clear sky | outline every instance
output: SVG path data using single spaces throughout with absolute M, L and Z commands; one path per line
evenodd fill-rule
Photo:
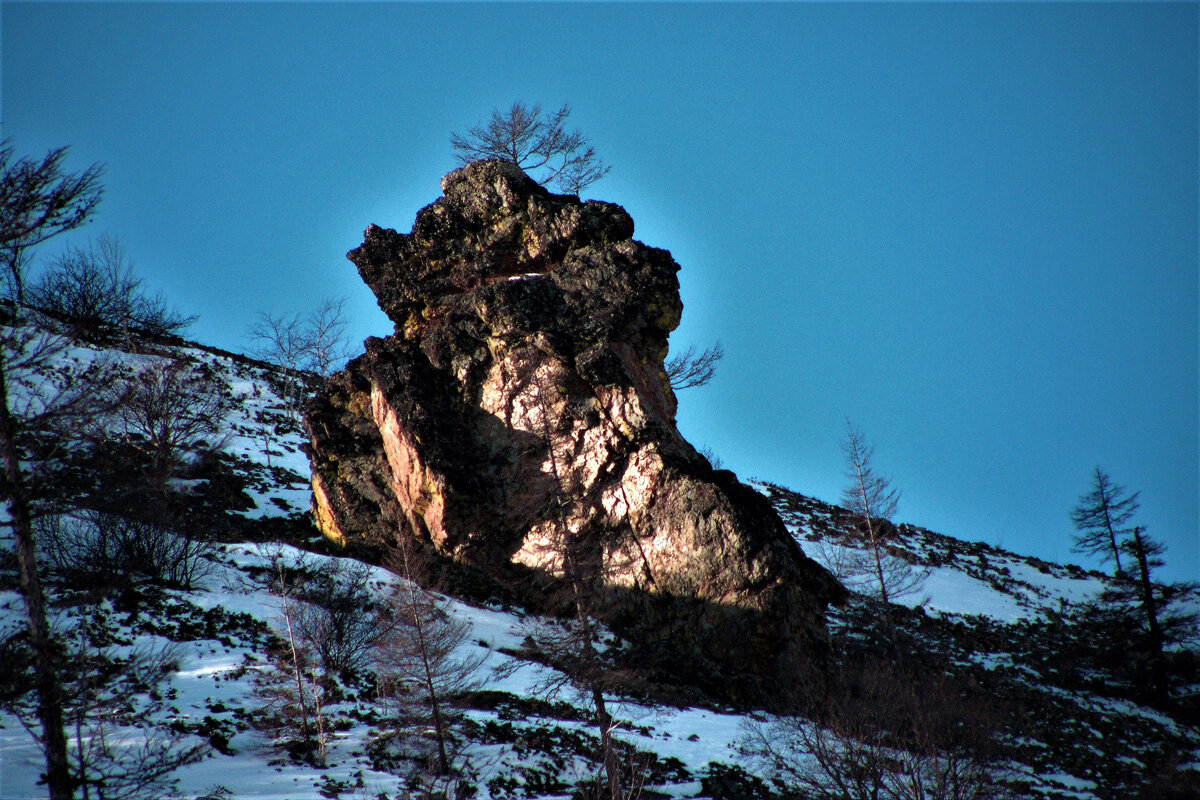
M 95 222 L 71 241 L 109 232 L 124 244 L 150 288 L 162 291 L 182 311 L 201 315 L 192 338 L 237 351 L 247 348 L 245 331 L 258 311 L 304 311 L 329 296 L 348 297 L 354 340 L 391 331 L 345 256 L 370 222 L 407 232 L 418 209 L 438 197 L 440 176 L 454 167 L 448 135 L 519 99 L 555 106 L 564 102 L 613 171 L 586 194 L 626 206 L 644 243 L 670 249 L 680 265 L 685 316 L 672 347 L 722 342 L 727 354 L 713 383 L 681 394 L 682 432 L 737 472 L 836 502 L 845 481 L 839 443 L 849 416 L 876 445 L 876 465 L 902 492 L 897 520 L 1055 560 L 1071 560 L 1069 512 L 1099 464 L 1142 497 L 1139 521 L 1168 544 L 1168 579 L 1200 578 L 1198 379 L 1198 6 L 1194 4 L 346 4 L 2 4 L 2 128 L 22 154 L 70 144 L 72 169 L 107 163 L 106 197 Z

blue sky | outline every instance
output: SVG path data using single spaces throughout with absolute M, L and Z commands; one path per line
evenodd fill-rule
M 897 519 L 1055 560 L 1071 560 L 1069 512 L 1098 464 L 1142 497 L 1139 520 L 1168 544 L 1169 579 L 1200 578 L 1198 378 L 1198 16 L 1196 4 L 207 4 L 2 4 L 2 129 L 22 154 L 70 144 L 72 168 L 105 162 L 107 195 L 95 222 L 71 242 L 108 232 L 123 242 L 150 288 L 163 291 L 180 310 L 201 315 L 192 337 L 228 349 L 246 349 L 246 329 L 258 311 L 302 311 L 331 296 L 347 296 L 355 341 L 390 328 L 345 257 L 369 222 L 408 231 L 417 209 L 438 197 L 440 176 L 454 167 L 448 136 L 517 99 L 554 106 L 564 102 L 613 171 L 586 194 L 626 206 L 644 243 L 670 249 L 680 265 L 685 315 L 672 347 L 723 342 L 727 355 L 711 385 L 682 393 L 679 422 L 688 439 L 715 452 L 729 468 L 835 502 L 845 481 L 839 444 L 850 416 L 876 445 L 876 465 L 902 492 Z

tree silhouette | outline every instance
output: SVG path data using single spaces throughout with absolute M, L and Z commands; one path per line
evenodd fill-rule
M 37 678 L 38 718 L 42 728 L 42 744 L 47 763 L 46 780 L 51 800 L 67 800 L 74 795 L 64 729 L 63 691 L 55 642 L 47 621 L 37 558 L 26 447 L 27 431 L 48 420 L 81 419 L 92 407 L 88 397 L 77 392 L 64 392 L 25 415 L 14 413 L 12 380 L 19 386 L 22 372 L 34 371 L 63 351 L 70 341 L 63 337 L 23 330 L 15 323 L 24 295 L 23 267 L 28 249 L 58 234 L 82 225 L 92 214 L 103 192 L 98 179 L 103 169 L 97 164 L 76 175 L 61 170 L 66 148 L 53 149 L 43 160 L 14 159 L 14 149 L 5 142 L 0 148 L 0 256 L 6 263 L 14 308 L 10 326 L 0 337 L 0 460 L 4 461 L 2 487 L 16 541 L 20 580 Z
M 578 194 L 585 188 L 606 175 L 609 170 L 580 132 L 567 130 L 565 126 L 570 110 L 567 103 L 553 113 L 544 112 L 539 104 L 528 107 L 518 100 L 505 112 L 494 110 L 489 121 L 469 127 L 465 134 L 451 133 L 451 144 L 461 164 L 483 159 L 497 159 L 512 162 L 544 186 L 554 184 L 567 193 Z
M 1097 466 L 1094 473 L 1092 490 L 1081 496 L 1078 505 L 1071 511 L 1071 519 L 1079 533 L 1075 538 L 1074 551 L 1089 555 L 1098 555 L 1102 561 L 1113 561 L 1118 576 L 1123 573 L 1120 557 L 1120 539 L 1132 531 L 1123 527 L 1139 508 L 1138 491 L 1128 495 L 1124 487 L 1115 483 L 1101 467 Z
M 693 346 L 689 346 L 683 353 L 667 358 L 664 367 L 672 389 L 677 391 L 707 384 L 714 376 L 717 362 L 723 358 L 724 352 L 721 343 L 717 343 L 697 355 Z
M 16 158 L 14 149 L 6 139 L 0 146 L 0 256 L 8 270 L 9 289 L 18 306 L 24 303 L 24 268 L 28 251 L 45 241 L 61 233 L 78 227 L 88 220 L 95 210 L 104 191 L 99 179 L 103 173 L 103 165 L 95 164 L 79 173 L 65 173 L 62 166 L 69 149 L 63 147 L 52 150 L 42 159 Z

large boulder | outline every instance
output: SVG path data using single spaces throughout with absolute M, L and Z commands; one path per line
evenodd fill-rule
M 715 471 L 675 428 L 676 399 L 664 369 L 667 339 L 682 314 L 675 263 L 668 252 L 634 241 L 631 217 L 618 205 L 551 194 L 509 163 L 483 160 L 456 170 L 441 180 L 444 196 L 420 211 L 409 235 L 370 225 L 361 246 L 347 254 L 395 326 L 394 335 L 365 342 L 366 352 L 329 380 L 308 409 L 315 519 L 327 537 L 382 548 L 407 538 L 473 577 L 536 608 L 551 610 L 566 569 L 587 589 L 586 606 L 624 637 L 648 668 L 735 700 L 763 700 L 803 679 L 826 650 L 824 609 L 845 597 L 841 585 L 802 552 L 766 499 L 727 471 Z

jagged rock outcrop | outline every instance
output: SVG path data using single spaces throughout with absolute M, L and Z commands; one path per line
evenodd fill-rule
M 633 240 L 634 223 L 621 206 L 550 194 L 509 163 L 491 161 L 469 164 L 442 179 L 443 197 L 419 212 L 410 235 L 370 225 L 362 245 L 348 255 L 395 325 L 395 335 L 366 341 L 366 352 L 329 380 L 307 411 L 316 520 L 330 538 L 382 546 L 408 536 L 445 559 L 537 605 L 550 605 L 566 564 L 587 577 L 589 607 L 631 642 L 644 659 L 668 666 L 674 676 L 735 699 L 760 698 L 800 677 L 825 649 L 824 608 L 843 599 L 845 591 L 822 567 L 805 557 L 765 498 L 725 471 L 717 471 L 681 437 L 675 425 L 676 400 L 663 367 L 668 338 L 683 312 L 671 254 Z

